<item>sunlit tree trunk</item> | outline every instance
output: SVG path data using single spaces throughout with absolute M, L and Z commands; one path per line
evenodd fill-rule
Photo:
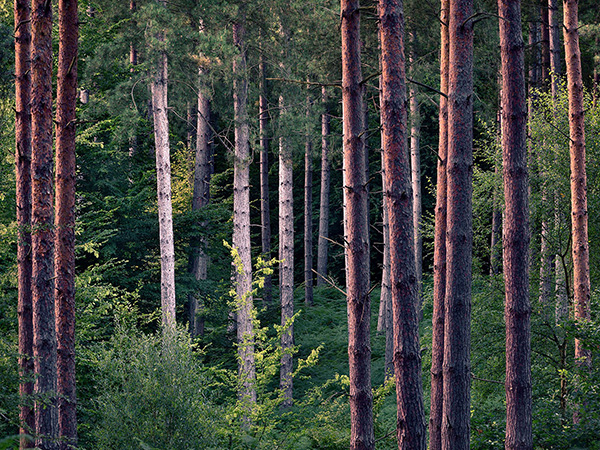
M 248 96 L 248 78 L 246 58 L 246 42 L 245 29 L 246 21 L 245 10 L 241 9 L 237 20 L 233 25 L 233 41 L 237 51 L 233 64 L 234 85 L 233 90 L 235 130 L 234 185 L 233 244 L 239 255 L 241 267 L 234 269 L 237 299 L 237 329 L 239 372 L 242 382 L 242 387 L 238 395 L 241 401 L 246 404 L 252 404 L 256 402 L 254 345 L 253 316 L 253 299 L 250 295 L 252 288 L 250 225 L 250 203 L 249 166 L 250 162 L 249 143 L 249 129 L 247 108 Z
M 52 130 L 52 42 L 51 38 L 52 26 L 52 16 L 51 3 L 44 0 L 35 0 L 32 4 L 32 40 L 31 67 L 32 79 L 31 104 L 32 126 L 32 162 L 31 166 L 32 186 L 32 275 L 33 297 L 33 347 L 35 379 L 34 393 L 36 397 L 35 410 L 35 425 L 36 445 L 44 450 L 57 448 L 56 439 L 58 431 L 58 420 L 56 402 L 57 377 L 56 372 L 57 351 L 55 322 L 54 263 L 53 171 Z
M 322 86 L 322 102 L 324 110 L 321 117 L 321 179 L 320 202 L 319 227 L 317 264 L 317 271 L 319 275 L 317 278 L 317 286 L 324 286 L 327 274 L 328 252 L 329 224 L 329 202 L 330 180 L 329 144 L 330 124 L 330 118 L 327 109 L 327 97 L 326 88 Z
M 33 352 L 32 291 L 31 224 L 31 112 L 30 107 L 31 67 L 30 57 L 31 39 L 30 12 L 31 2 L 27 0 L 15 0 L 14 7 L 15 35 L 15 93 L 16 187 L 18 239 L 17 246 L 18 276 L 18 310 L 19 374 L 21 381 L 19 386 L 20 404 L 20 435 L 33 434 L 35 430 L 34 411 L 32 407 L 33 397 L 33 371 L 34 367 Z M 22 436 L 19 449 L 33 448 L 35 444 Z
M 360 51 L 360 13 L 358 0 L 341 0 L 342 74 L 343 148 L 344 170 L 344 231 L 346 243 L 346 287 L 348 307 L 350 400 L 350 415 L 351 427 L 350 450 L 374 449 L 371 373 L 369 274 L 369 249 L 367 184 L 365 162 L 363 93 Z
M 530 320 L 531 309 L 529 301 L 528 253 L 529 239 L 528 183 L 526 138 L 527 112 L 524 67 L 524 46 L 521 27 L 521 0 L 498 0 L 499 16 L 505 19 L 500 21 L 500 38 L 502 81 L 502 141 L 505 217 L 503 229 L 503 268 L 505 285 L 506 359 L 506 432 L 505 449 L 533 449 L 532 434 Z
M 76 397 L 75 380 L 75 194 L 76 172 L 75 149 L 75 111 L 77 95 L 78 15 L 77 0 L 59 0 L 59 48 L 57 90 L 56 151 L 56 252 L 55 259 L 56 279 L 55 308 L 58 351 L 57 356 L 57 382 L 60 449 L 65 450 L 75 447 L 77 443 Z
M 442 446 L 441 433 L 442 428 L 443 390 L 444 325 L 445 315 L 446 263 L 446 227 L 447 205 L 447 177 L 446 173 L 447 161 L 448 133 L 447 127 L 448 119 L 448 105 L 446 96 L 440 94 L 439 107 L 439 136 L 437 170 L 434 246 L 434 269 L 433 273 L 434 281 L 432 324 L 432 354 L 431 377 L 431 393 L 429 429 L 430 439 L 429 445 L 431 450 L 441 450 Z M 449 13 L 449 0 L 441 0 L 441 8 L 440 89 L 442 93 L 448 93 L 449 45 L 448 27 Z
M 450 0 L 449 39 L 448 121 L 447 204 L 447 232 L 446 249 L 447 275 L 446 279 L 443 386 L 442 449 L 447 450 L 468 450 L 470 441 L 470 329 L 472 261 L 472 180 L 473 158 L 472 154 L 473 132 L 472 112 L 473 106 L 473 0 Z

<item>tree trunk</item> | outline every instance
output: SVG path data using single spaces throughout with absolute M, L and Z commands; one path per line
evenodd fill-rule
M 290 321 L 294 314 L 293 291 L 294 247 L 294 239 L 293 186 L 292 157 L 291 150 L 283 135 L 279 141 L 279 257 L 280 261 L 279 270 L 279 283 L 281 302 L 281 324 L 284 328 L 281 337 L 282 355 L 281 359 L 280 384 L 284 396 L 283 407 L 291 407 L 293 399 L 293 382 L 292 378 L 293 360 L 291 352 L 293 345 L 293 325 Z M 283 117 L 286 113 L 283 95 L 280 95 L 279 100 L 280 113 Z
M 312 203 L 312 180 L 313 176 L 312 161 L 312 142 L 308 122 L 310 119 L 310 100 L 307 96 L 306 119 L 307 117 L 307 130 L 305 146 L 305 185 L 304 208 L 304 245 L 305 289 L 305 304 L 310 307 L 313 303 L 313 232 Z
M 321 181 L 320 202 L 319 229 L 317 267 L 317 271 L 319 275 L 317 278 L 317 286 L 324 286 L 327 275 L 328 251 L 329 225 L 329 202 L 330 180 L 329 144 L 330 124 L 330 118 L 327 109 L 327 98 L 326 89 L 323 85 L 322 90 L 322 102 L 324 110 L 321 118 L 322 122 Z
M 402 3 L 397 0 L 379 0 L 379 11 L 382 64 L 382 98 L 381 111 L 386 184 L 384 194 L 387 198 L 389 228 L 392 293 L 394 340 L 394 362 L 398 411 L 397 416 L 397 434 L 399 450 L 426 450 L 426 432 L 421 375 L 421 354 L 419 342 L 418 315 L 419 298 L 416 268 L 411 183 L 411 171 L 407 141 L 406 80 L 404 60 L 404 16 Z
M 51 4 L 45 0 L 35 0 L 32 5 L 32 41 L 31 68 L 32 78 L 31 103 L 32 125 L 32 231 L 32 275 L 33 297 L 33 347 L 35 380 L 34 393 L 36 400 L 35 409 L 36 445 L 44 450 L 57 448 L 56 441 L 58 430 L 56 399 L 57 380 L 56 375 L 57 347 L 56 340 L 54 292 L 54 263 L 53 181 L 52 120 L 52 43 L 51 39 L 52 25 L 52 17 Z
M 21 381 L 19 386 L 20 406 L 20 435 L 35 433 L 34 411 L 32 407 L 34 370 L 33 349 L 32 296 L 31 221 L 31 112 L 30 108 L 31 68 L 30 54 L 31 42 L 31 29 L 30 24 L 31 2 L 24 0 L 15 0 L 14 6 L 15 36 L 15 129 L 16 151 L 15 155 L 16 169 L 16 186 L 18 238 L 17 249 L 18 273 L 18 292 L 19 374 Z M 34 443 L 21 436 L 20 449 L 33 448 Z
M 360 49 L 360 13 L 358 0 L 341 0 L 342 74 L 343 144 L 344 174 L 344 231 L 346 242 L 346 287 L 348 307 L 350 401 L 351 427 L 350 450 L 374 449 L 371 374 L 369 271 L 368 207 L 364 136 L 364 115 Z
M 249 170 L 250 159 L 249 146 L 249 131 L 247 107 L 248 97 L 248 77 L 246 59 L 245 23 L 245 10 L 240 10 L 238 19 L 233 25 L 233 41 L 238 53 L 233 63 L 234 84 L 233 89 L 235 132 L 234 185 L 233 244 L 238 253 L 240 267 L 234 267 L 237 301 L 237 330 L 239 369 L 239 373 L 242 380 L 242 386 L 238 396 L 245 405 L 256 403 L 254 346 L 253 317 L 253 299 L 251 295 L 252 285 L 250 227 L 250 203 Z
M 57 93 L 56 148 L 56 253 L 55 257 L 56 277 L 56 324 L 58 348 L 57 359 L 57 382 L 60 449 L 66 450 L 77 446 L 77 437 L 75 367 L 75 204 L 76 173 L 75 144 L 76 131 L 75 127 L 77 91 L 78 17 L 77 0 L 59 0 L 59 49 Z
M 205 91 L 204 78 L 204 70 L 201 66 L 198 71 L 198 88 L 196 134 L 196 148 L 193 187 L 192 211 L 197 211 L 207 206 L 210 200 L 211 154 L 210 140 L 211 132 L 209 124 L 210 116 L 210 101 Z M 204 302 L 199 294 L 190 294 L 188 299 L 189 305 L 189 328 L 192 337 L 204 335 L 204 318 L 203 314 Z M 192 247 L 191 271 L 196 281 L 206 280 L 208 266 L 207 243 L 205 237 L 201 237 L 197 246 Z M 206 221 L 196 224 L 200 229 L 206 225 Z
M 429 428 L 430 440 L 429 444 L 430 450 L 441 450 L 442 446 L 443 376 L 444 341 L 446 266 L 446 229 L 447 201 L 447 176 L 446 172 L 448 143 L 448 106 L 447 97 L 440 95 L 439 106 L 439 135 L 435 216 L 434 251 L 434 282 L 432 324 L 432 354 L 431 377 L 431 395 Z M 448 93 L 449 47 L 449 32 L 448 28 L 449 12 L 449 0 L 441 0 L 441 27 L 440 74 L 440 90 L 444 93 Z
M 506 20 L 499 20 L 502 75 L 502 139 L 505 215 L 503 230 L 503 267 L 505 284 L 506 360 L 506 432 L 505 449 L 524 450 L 533 448 L 532 434 L 531 397 L 532 393 L 531 370 L 529 280 L 528 274 L 529 222 L 528 196 L 527 149 L 526 142 L 527 108 L 524 69 L 524 45 L 521 28 L 521 0 L 498 0 L 498 15 Z
M 268 130 L 267 132 L 269 114 L 268 114 L 267 91 L 265 71 L 264 57 L 261 53 L 259 62 L 260 80 L 259 116 L 260 152 L 260 184 L 261 206 L 261 234 L 262 252 L 267 260 L 271 260 L 271 232 L 268 177 L 269 173 L 268 150 L 269 145 Z M 264 290 L 264 305 L 272 305 L 272 275 L 265 275 Z
M 570 156 L 571 186 L 572 238 L 573 275 L 574 279 L 574 300 L 575 320 L 582 322 L 590 321 L 590 285 L 589 262 L 588 222 L 585 139 L 583 85 L 581 70 L 581 56 L 579 46 L 578 15 L 578 0 L 565 0 L 564 5 L 564 35 L 568 94 L 569 100 Z M 584 365 L 591 365 L 591 352 L 583 347 L 581 341 L 576 338 L 575 345 L 575 358 L 578 363 Z
M 133 42 L 130 43 L 130 48 L 129 61 L 131 66 L 130 68 L 130 72 L 134 72 L 135 70 L 135 66 L 137 66 L 138 62 L 138 53 L 136 48 Z M 130 4 L 129 8 L 132 14 L 133 14 L 137 11 L 137 7 L 136 2 L 135 0 L 130 0 Z
M 550 34 L 549 15 L 549 11 L 543 0 L 542 0 L 540 5 L 541 27 L 541 56 L 542 60 L 541 75 L 541 82 L 546 88 L 550 75 Z
M 472 174 L 473 158 L 472 153 L 473 131 L 472 114 L 473 102 L 473 23 L 471 19 L 473 8 L 473 0 L 450 0 L 449 40 L 448 122 L 447 209 L 447 231 L 446 252 L 447 270 L 445 308 L 445 323 L 443 375 L 444 380 L 442 432 L 442 449 L 447 450 L 468 450 L 470 438 L 470 329 L 472 261 Z
M 167 53 L 161 50 L 151 87 L 156 159 L 159 227 L 161 265 L 161 296 L 162 324 L 164 331 L 175 330 L 175 286 L 174 263 L 175 265 L 171 193 L 171 177 L 167 94 L 168 84 Z M 157 34 L 157 39 L 162 43 L 165 39 L 164 32 Z M 157 0 L 161 7 L 166 8 L 166 0 Z

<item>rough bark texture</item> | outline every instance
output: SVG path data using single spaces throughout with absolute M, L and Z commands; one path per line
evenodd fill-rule
M 157 180 L 157 187 L 161 268 L 161 295 L 162 325 L 164 330 L 173 330 L 175 326 L 175 305 L 174 244 L 172 214 L 171 187 L 170 149 L 169 140 L 168 105 L 167 95 L 168 83 L 167 54 L 162 50 L 158 56 L 156 69 L 151 86 L 152 107 L 154 128 Z M 157 35 L 157 39 L 161 42 L 165 40 L 164 32 Z M 162 7 L 166 7 L 166 0 L 156 0 Z
M 281 326 L 288 325 L 282 333 L 281 339 L 282 351 L 280 377 L 280 386 L 284 394 L 283 406 L 288 407 L 292 405 L 293 382 L 292 378 L 293 360 L 291 352 L 293 344 L 293 324 L 289 322 L 294 314 L 293 293 L 294 247 L 294 239 L 293 186 L 292 157 L 290 148 L 284 137 L 280 137 L 279 144 L 279 257 L 280 261 L 279 270 L 279 283 L 281 302 Z M 279 103 L 281 114 L 286 114 L 283 96 L 279 96 Z
M 312 206 L 312 181 L 313 177 L 312 160 L 312 143 L 308 125 L 307 130 L 305 146 L 305 163 L 304 204 L 304 265 L 305 297 L 305 304 L 310 307 L 313 303 L 313 229 Z M 307 103 L 306 112 L 307 124 L 310 119 L 310 99 L 307 97 Z
M 431 377 L 431 393 L 429 431 L 430 439 L 429 446 L 431 450 L 441 450 L 442 411 L 443 405 L 443 372 L 446 270 L 446 226 L 447 204 L 447 177 L 446 173 L 447 161 L 448 133 L 447 127 L 448 115 L 448 107 L 447 98 L 441 94 L 439 102 L 439 135 L 435 216 L 434 251 L 434 269 L 433 273 L 434 281 L 432 324 L 432 354 Z M 449 0 L 441 0 L 441 9 L 440 91 L 444 93 L 448 93 L 449 43 L 448 29 L 449 11 Z
M 31 2 L 26 0 L 15 0 L 14 7 L 15 35 L 15 127 L 16 151 L 15 155 L 16 169 L 16 186 L 18 238 L 17 250 L 18 272 L 18 309 L 19 375 L 21 379 L 19 387 L 20 403 L 20 435 L 33 434 L 35 430 L 34 413 L 32 406 L 34 360 L 33 355 L 32 289 L 31 225 L 31 120 L 30 99 L 31 77 L 30 51 L 31 45 L 30 8 Z M 33 448 L 35 444 L 22 436 L 19 449 Z
M 261 236 L 262 252 L 266 259 L 271 260 L 271 232 L 268 177 L 269 173 L 269 166 L 268 155 L 269 141 L 267 128 L 269 115 L 268 112 L 267 93 L 264 58 L 261 53 L 259 65 L 260 77 L 259 116 L 260 150 L 260 184 L 261 206 Z M 272 305 L 272 275 L 265 275 L 264 291 L 264 305 Z
M 551 87 L 551 91 L 554 99 L 558 96 L 559 83 L 561 74 L 560 51 L 560 36 L 559 19 L 558 0 L 548 0 L 548 11 L 549 33 L 549 47 L 550 65 Z
M 192 204 L 192 211 L 197 211 L 209 204 L 210 198 L 210 181 L 212 172 L 211 163 L 211 132 L 209 124 L 210 116 L 210 100 L 205 91 L 204 80 L 204 70 L 201 66 L 198 71 L 198 88 L 196 134 L 196 146 L 194 172 Z M 191 293 L 188 299 L 189 305 L 189 327 L 192 337 L 204 335 L 204 318 L 203 314 L 204 302 L 200 295 Z M 206 280 L 208 267 L 208 257 L 205 238 L 201 237 L 197 243 L 192 249 L 191 271 L 196 281 Z M 205 222 L 196 224 L 200 227 L 206 226 Z
M 56 341 L 54 299 L 54 235 L 53 208 L 53 163 L 52 140 L 52 44 L 51 40 L 52 22 L 51 4 L 45 0 L 35 0 L 32 4 L 32 41 L 31 66 L 32 80 L 31 103 L 32 125 L 32 256 L 33 316 L 33 341 L 34 369 L 36 376 L 34 391 L 36 398 L 35 410 L 36 438 L 36 445 L 44 450 L 57 448 L 56 441 L 58 430 L 56 402 Z
M 426 427 L 421 380 L 421 357 L 418 326 L 418 277 L 416 272 L 410 161 L 407 143 L 406 83 L 404 49 L 404 17 L 402 0 L 380 0 L 379 4 L 382 74 L 382 98 L 381 111 L 386 183 L 384 194 L 387 198 L 389 225 L 390 253 L 394 335 L 394 363 L 396 379 L 397 407 L 397 435 L 399 449 L 412 450 L 426 450 Z
M 341 0 L 342 76 L 343 146 L 344 172 L 344 231 L 346 242 L 346 289 L 348 306 L 350 401 L 351 428 L 350 445 L 351 450 L 368 449 L 374 448 L 371 376 L 369 273 L 369 249 L 368 218 L 364 136 L 364 115 L 360 49 L 360 13 L 358 0 Z
M 506 391 L 507 413 L 505 448 L 513 450 L 529 450 L 533 448 L 531 407 L 531 377 L 530 318 L 528 259 L 529 236 L 528 183 L 526 137 L 527 115 L 524 68 L 524 45 L 521 29 L 521 0 L 498 0 L 499 15 L 506 20 L 500 20 L 500 36 L 502 83 L 502 143 L 505 215 L 503 230 L 503 267 L 505 283 L 506 363 Z
M 56 271 L 55 294 L 56 325 L 58 350 L 57 357 L 57 382 L 60 449 L 66 450 L 77 446 L 76 394 L 75 377 L 75 194 L 76 175 L 75 144 L 76 131 L 75 126 L 75 111 L 77 96 L 78 17 L 77 0 L 59 0 L 59 45 L 57 93 L 56 146 L 56 244 L 55 267 Z
M 447 231 L 446 250 L 447 271 L 445 305 L 445 325 L 444 338 L 442 446 L 443 450 L 468 450 L 470 437 L 470 323 L 471 301 L 472 245 L 472 172 L 473 158 L 472 153 L 473 131 L 472 115 L 473 103 L 473 24 L 471 18 L 473 11 L 473 0 L 450 0 L 449 39 L 448 121 L 447 204 Z
M 255 379 L 254 339 L 253 324 L 253 299 L 250 294 L 252 287 L 251 256 L 250 227 L 250 204 L 249 171 L 250 158 L 249 149 L 249 129 L 247 108 L 248 94 L 248 78 L 246 59 L 245 24 L 245 12 L 241 10 L 239 20 L 233 24 L 233 40 L 238 53 L 233 63 L 234 84 L 233 89 L 235 129 L 234 188 L 233 245 L 237 251 L 240 259 L 241 267 L 234 268 L 235 274 L 236 292 L 238 300 L 237 311 L 237 329 L 239 372 L 242 379 L 242 385 L 238 395 L 242 402 L 252 404 L 256 402 Z
M 589 263 L 588 224 L 585 135 L 583 87 L 581 68 L 581 56 L 579 46 L 578 15 L 578 0 L 565 0 L 564 5 L 564 35 L 568 94 L 569 100 L 570 156 L 571 186 L 572 240 L 574 299 L 575 320 L 580 321 L 590 321 L 590 286 Z M 583 348 L 580 340 L 575 340 L 575 357 L 580 364 L 591 365 L 591 352 Z
M 322 102 L 324 110 L 321 119 L 321 179 L 320 202 L 319 227 L 317 264 L 317 271 L 319 275 L 317 278 L 317 286 L 324 286 L 327 275 L 329 227 L 329 203 L 330 181 L 329 141 L 330 127 L 330 117 L 327 111 L 327 97 L 326 88 L 322 86 Z

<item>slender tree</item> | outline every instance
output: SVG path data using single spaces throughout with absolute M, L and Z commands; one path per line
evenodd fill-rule
M 354 450 L 374 448 L 371 375 L 369 272 L 369 245 L 364 133 L 365 126 L 364 121 L 363 93 L 360 51 L 360 9 L 358 0 L 341 0 L 342 76 L 343 146 L 344 172 L 344 231 L 346 243 L 346 282 L 348 307 L 350 399 L 351 429 L 350 448 Z
M 472 114 L 473 104 L 473 0 L 450 0 L 449 29 L 448 123 L 447 192 L 446 277 L 443 386 L 442 449 L 447 450 L 465 450 L 469 448 L 470 436 L 470 335 L 472 248 L 472 171 L 473 159 L 472 152 L 473 130 Z
M 161 50 L 158 55 L 151 87 L 156 159 L 158 207 L 161 263 L 161 291 L 162 325 L 165 330 L 172 330 L 175 326 L 175 305 L 174 246 L 171 193 L 171 174 L 167 91 L 168 93 L 168 63 L 166 51 Z M 164 31 L 159 31 L 156 36 L 159 42 L 165 42 Z M 166 9 L 166 0 L 156 0 L 160 6 L 162 10 Z
M 578 0 L 564 0 L 564 24 L 563 28 L 566 62 L 567 85 L 569 101 L 570 155 L 571 187 L 572 237 L 573 278 L 575 319 L 580 322 L 590 321 L 590 285 L 589 262 L 588 221 L 585 136 L 583 86 L 581 68 L 581 55 L 579 45 L 578 12 Z M 579 364 L 591 365 L 591 352 L 584 348 L 581 342 L 578 338 L 575 342 L 575 357 Z
M 271 228 L 269 198 L 269 184 L 268 180 L 269 170 L 269 161 L 268 157 L 269 141 L 267 128 L 269 116 L 268 111 L 266 75 L 264 56 L 261 52 L 259 63 L 260 78 L 259 116 L 260 152 L 260 184 L 261 206 L 261 236 L 262 252 L 269 261 L 271 258 Z M 270 274 L 265 276 L 264 289 L 264 302 L 267 306 L 272 304 L 272 277 Z
M 319 225 L 318 250 L 317 261 L 317 271 L 319 276 L 317 278 L 317 286 L 324 286 L 327 275 L 328 251 L 329 225 L 329 202 L 330 180 L 329 140 L 330 128 L 330 117 L 327 110 L 327 94 L 326 89 L 323 85 L 321 93 L 321 99 L 324 111 L 321 116 L 321 179 Z
M 439 106 L 439 135 L 435 216 L 434 253 L 434 283 L 432 325 L 432 353 L 430 419 L 429 423 L 430 445 L 430 450 L 441 450 L 442 444 L 443 376 L 444 339 L 446 275 L 446 227 L 447 205 L 447 176 L 446 172 L 447 164 L 448 132 L 448 107 L 446 95 L 440 95 Z M 449 0 L 441 0 L 441 9 L 440 88 L 442 93 L 448 93 L 449 43 L 448 25 L 449 15 Z
M 308 122 L 311 116 L 310 111 L 311 102 L 308 96 L 306 102 L 306 108 L 307 130 L 305 140 L 305 182 L 304 189 L 305 193 L 304 198 L 304 248 L 305 290 L 305 304 L 310 307 L 313 303 L 313 232 L 312 203 L 312 181 L 313 177 L 312 160 L 312 143 L 310 129 Z
M 33 371 L 34 367 L 33 352 L 32 291 L 31 226 L 31 113 L 30 106 L 31 68 L 30 59 L 31 37 L 30 17 L 31 2 L 27 0 L 15 0 L 14 7 L 15 37 L 15 107 L 16 114 L 15 129 L 16 151 L 15 155 L 16 171 L 17 222 L 19 234 L 17 248 L 18 274 L 18 299 L 19 367 L 20 383 L 19 387 L 20 403 L 20 449 L 30 448 L 34 447 L 34 443 L 24 436 L 35 432 L 34 411 L 31 406 L 33 399 Z
M 45 0 L 35 0 L 32 4 L 32 29 L 31 66 L 32 80 L 31 103 L 32 127 L 32 250 L 33 320 L 33 343 L 34 369 L 36 376 L 34 390 L 36 401 L 35 405 L 36 445 L 44 450 L 57 448 L 56 441 L 58 429 L 56 403 L 56 364 L 57 358 L 54 293 L 54 263 L 53 169 L 52 134 L 52 43 L 51 39 L 52 25 L 52 12 L 51 3 Z
M 421 357 L 418 326 L 418 280 L 416 272 L 410 161 L 407 143 L 406 81 L 404 51 L 404 17 L 402 0 L 380 0 L 379 9 L 382 73 L 381 106 L 384 160 L 386 180 L 385 193 L 388 212 L 390 248 L 390 277 L 392 281 L 392 291 L 394 342 L 394 362 L 398 410 L 397 423 L 397 434 L 399 449 L 412 450 L 426 450 L 426 432 L 421 381 Z
M 237 329 L 239 372 L 242 379 L 242 384 L 238 397 L 246 404 L 256 403 L 254 344 L 253 315 L 253 299 L 251 295 L 252 283 L 251 260 L 250 226 L 249 167 L 250 162 L 249 145 L 249 129 L 247 108 L 248 96 L 248 77 L 246 59 L 246 23 L 245 8 L 241 7 L 236 21 L 233 25 L 233 41 L 238 53 L 233 62 L 234 85 L 233 90 L 235 130 L 234 183 L 233 244 L 239 255 L 241 267 L 235 269 L 236 292 L 239 304 L 237 306 Z
M 506 432 L 505 449 L 533 449 L 531 406 L 531 367 L 529 281 L 528 273 L 529 222 L 526 132 L 527 120 L 527 106 L 525 90 L 524 59 L 524 45 L 521 27 L 521 0 L 499 0 L 498 4 L 500 33 L 502 84 L 502 145 L 505 212 L 503 231 L 503 245 L 504 249 L 503 268 L 505 284 L 506 362 Z
M 55 285 L 56 323 L 58 349 L 57 358 L 57 382 L 60 450 L 66 450 L 75 447 L 77 443 L 76 396 L 75 381 L 75 195 L 76 173 L 75 148 L 75 111 L 77 95 L 78 19 L 78 7 L 77 0 L 59 0 L 59 46 L 57 90 L 56 147 L 56 210 L 55 214 L 56 232 L 56 252 L 55 257 L 56 279 Z

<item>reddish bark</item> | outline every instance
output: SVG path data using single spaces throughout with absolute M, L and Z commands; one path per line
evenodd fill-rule
M 15 128 L 16 150 L 15 156 L 16 172 L 17 223 L 19 232 L 17 252 L 18 270 L 19 374 L 21 378 L 19 388 L 20 400 L 20 435 L 33 434 L 35 429 L 34 412 L 32 406 L 34 360 L 33 355 L 32 292 L 31 223 L 31 127 L 30 92 L 31 85 L 30 58 L 31 37 L 30 22 L 30 0 L 15 0 L 14 7 L 15 33 Z M 34 448 L 34 443 L 22 436 L 20 443 L 20 449 Z
M 392 288 L 394 343 L 394 370 L 396 378 L 397 408 L 397 434 L 399 450 L 426 450 L 426 431 L 421 380 L 421 355 L 419 343 L 418 316 L 419 294 L 418 277 L 416 273 L 410 157 L 407 146 L 408 131 L 407 126 L 405 61 L 404 52 L 404 16 L 401 0 L 379 0 L 379 11 L 382 63 L 381 112 L 386 181 L 385 185 L 388 211 L 390 247 L 390 276 Z
M 443 397 L 443 371 L 446 269 L 446 225 L 447 203 L 447 176 L 446 172 L 447 162 L 448 132 L 447 128 L 448 112 L 447 97 L 441 94 L 439 108 L 439 135 L 435 216 L 434 257 L 434 283 L 432 327 L 431 395 L 429 428 L 430 440 L 429 446 L 431 450 L 441 450 L 441 436 Z M 448 33 L 449 7 L 449 0 L 442 0 L 441 9 L 440 91 L 444 93 L 448 92 L 449 38 Z
M 59 46 L 57 92 L 56 149 L 56 253 L 55 257 L 56 275 L 56 323 L 58 347 L 57 370 L 57 379 L 60 449 L 73 448 L 77 443 L 76 399 L 75 378 L 75 197 L 76 168 L 75 153 L 75 110 L 77 95 L 78 20 L 77 0 L 59 0 Z
M 473 0 L 450 0 L 449 39 L 448 121 L 447 194 L 447 224 L 446 247 L 447 274 L 446 279 L 443 378 L 442 449 L 447 450 L 465 450 L 469 449 L 470 425 L 470 329 L 472 261 L 472 175 L 473 157 L 472 153 L 473 131 L 472 113 L 473 107 L 473 21 Z
M 51 39 L 52 25 L 52 17 L 51 4 L 45 0 L 35 0 L 32 4 L 32 45 L 31 62 L 32 84 L 31 107 L 32 123 L 32 255 L 33 317 L 33 343 L 34 365 L 36 377 L 34 390 L 36 397 L 35 411 L 36 435 L 36 445 L 44 450 L 57 448 L 55 440 L 58 430 L 56 404 L 56 340 L 54 300 L 54 232 L 53 209 L 53 163 L 52 140 L 52 43 Z
M 350 444 L 351 450 L 374 449 L 371 374 L 369 274 L 369 247 L 366 166 L 365 168 L 364 119 L 363 94 L 360 51 L 360 12 L 358 0 L 341 0 L 342 76 L 343 144 L 344 174 L 344 218 L 346 245 L 346 279 L 348 308 L 350 400 L 351 429 Z
M 506 391 L 507 413 L 505 449 L 533 449 L 531 407 L 531 369 L 529 279 L 528 275 L 529 221 L 528 195 L 527 151 L 526 142 L 527 108 L 525 89 L 524 60 L 524 45 L 521 28 L 521 0 L 498 0 L 499 16 L 505 19 L 499 21 L 502 77 L 502 139 L 505 217 L 503 229 L 503 267 L 505 283 L 506 359 Z
M 573 280 L 574 286 L 574 298 L 575 320 L 584 322 L 590 320 L 590 285 L 589 262 L 588 221 L 587 196 L 586 163 L 584 109 L 583 86 L 581 68 L 581 56 L 579 46 L 578 15 L 578 0 L 565 0 L 564 5 L 564 36 L 566 63 L 567 83 L 569 102 L 570 154 L 571 188 Z M 575 357 L 580 364 L 591 365 L 591 352 L 584 348 L 580 340 L 575 340 Z

